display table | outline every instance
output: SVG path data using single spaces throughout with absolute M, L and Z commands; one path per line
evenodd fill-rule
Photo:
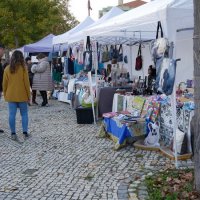
M 98 101 L 98 111 L 99 117 L 102 117 L 103 113 L 107 113 L 112 111 L 113 99 L 115 93 L 117 89 L 124 89 L 128 92 L 130 92 L 132 88 L 133 87 L 127 86 L 121 86 L 119 87 L 109 87 L 99 88 Z
M 140 138 L 144 138 L 145 132 L 145 122 L 146 121 L 142 120 L 135 122 L 129 122 L 127 123 L 118 119 L 117 117 L 114 117 L 110 118 L 104 118 L 101 129 L 100 134 L 101 137 L 105 136 L 109 136 L 115 143 L 115 149 L 117 149 L 121 147 L 127 143 L 125 142 L 131 141 L 135 141 Z

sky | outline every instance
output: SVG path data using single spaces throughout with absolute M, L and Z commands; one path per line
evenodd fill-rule
M 70 11 L 80 23 L 81 22 L 88 16 L 88 11 L 87 6 L 88 0 L 70 0 L 70 5 L 69 9 Z M 90 2 L 92 9 L 90 12 L 90 17 L 91 15 L 92 19 L 97 20 L 98 18 L 98 14 L 99 10 L 100 10 L 105 7 L 112 6 L 117 6 L 118 4 L 118 0 L 90 0 Z M 124 0 L 123 2 L 125 3 L 133 1 L 134 0 Z M 143 0 L 146 1 L 151 1 L 149 0 Z

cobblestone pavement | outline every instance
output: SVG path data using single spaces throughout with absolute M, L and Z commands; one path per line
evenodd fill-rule
M 20 116 L 18 111 L 17 118 L 17 133 L 19 138 L 18 142 L 11 140 L 8 125 L 7 103 L 0 101 L 0 127 L 4 129 L 6 133 L 0 134 L 0 200 L 60 200 L 97 199 L 102 200 L 106 199 L 111 200 L 118 199 L 122 200 L 131 199 L 145 199 L 147 196 L 145 185 L 141 185 L 145 176 L 161 169 L 168 164 L 170 165 L 171 161 L 155 152 L 150 152 L 135 149 L 131 146 L 126 147 L 117 151 L 113 150 L 113 142 L 107 139 L 97 138 L 99 127 L 95 125 L 81 125 L 76 123 L 76 118 L 75 111 L 67 104 L 59 102 L 55 100 L 50 100 L 50 107 L 31 106 L 29 109 L 29 130 L 31 137 L 24 141 L 22 136 Z M 137 189 L 138 185 L 140 189 Z

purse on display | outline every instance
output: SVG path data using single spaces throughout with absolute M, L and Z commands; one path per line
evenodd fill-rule
M 159 84 L 158 91 L 167 95 L 171 95 L 173 91 L 175 79 L 176 73 L 176 60 L 169 58 L 163 58 L 162 65 L 161 63 L 161 68 L 159 80 Z
M 117 51 L 117 46 L 115 45 L 116 46 L 111 45 L 110 50 L 111 63 L 113 64 L 117 64 L 119 53 L 118 49 Z
M 142 69 L 142 64 L 143 64 L 141 52 L 141 43 L 139 46 L 138 53 L 136 59 L 135 66 L 135 70 L 138 71 Z
M 167 54 L 168 54 L 169 48 L 169 43 L 168 39 L 163 37 L 163 32 L 162 28 L 161 23 L 162 22 L 158 21 L 156 35 L 156 39 L 151 42 L 151 53 L 154 61 L 154 63 L 156 59 L 161 57 Z M 159 33 L 159 29 L 160 31 L 160 38 L 158 38 L 159 36 L 158 37 Z
M 125 56 L 124 57 L 124 63 L 128 64 L 126 63 L 128 63 L 128 59 L 127 55 Z
M 119 62 L 123 62 L 123 52 L 122 45 L 121 43 L 118 51 L 118 56 L 117 61 Z
M 107 45 L 105 49 L 104 47 L 104 50 L 102 54 L 102 63 L 107 62 L 111 59 L 109 59 L 109 54 L 108 47 Z

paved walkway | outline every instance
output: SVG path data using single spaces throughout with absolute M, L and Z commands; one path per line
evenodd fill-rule
M 142 182 L 146 174 L 151 174 L 171 164 L 171 161 L 157 153 L 138 150 L 130 146 L 124 148 L 118 151 L 114 151 L 112 141 L 103 138 L 98 138 L 98 133 L 99 127 L 94 125 L 81 125 L 76 123 L 76 118 L 75 111 L 67 104 L 59 102 L 55 100 L 50 100 L 48 107 L 31 106 L 29 110 L 29 127 L 31 136 L 28 140 L 24 141 L 22 135 L 19 111 L 17 115 L 17 133 L 19 138 L 18 142 L 11 140 L 8 125 L 7 103 L 0 101 L 0 127 L 4 129 L 6 133 L 0 134 L 0 200 L 66 200 L 75 199 L 73 200 L 84 199 L 88 200 L 92 199 L 107 200 L 145 199 L 147 195 L 146 189 Z M 190 160 L 182 164 L 191 164 Z

